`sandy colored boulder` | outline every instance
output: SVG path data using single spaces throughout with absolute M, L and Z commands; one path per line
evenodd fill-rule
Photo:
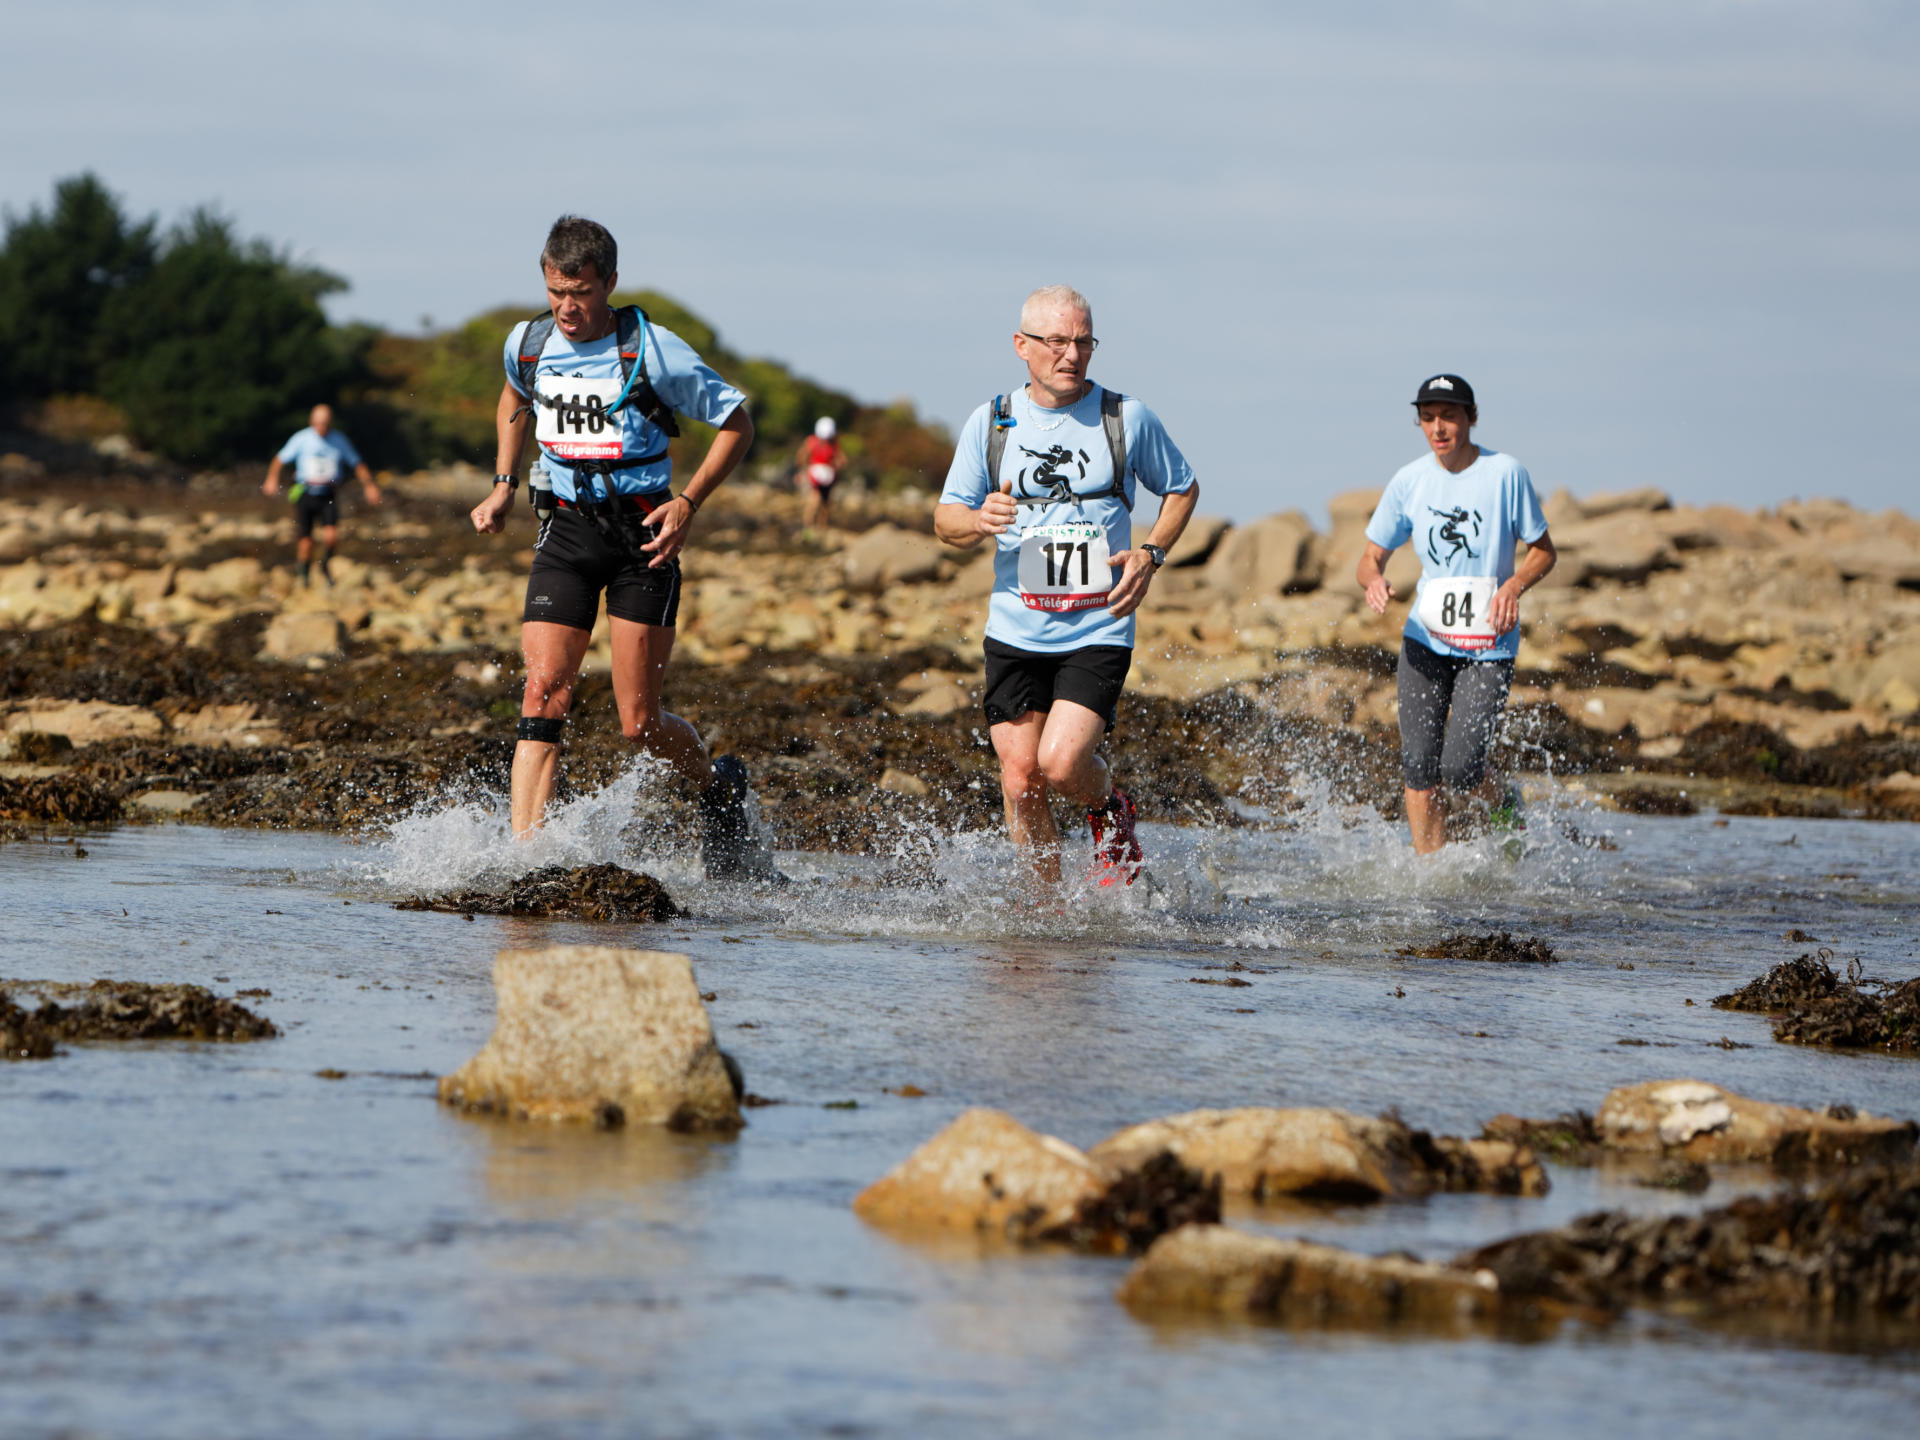
M 742 1124 L 736 1093 L 685 954 L 592 946 L 559 946 L 541 950 L 506 950 L 496 956 L 493 973 L 497 1010 L 494 1034 L 474 1059 L 439 1083 L 440 1100 L 463 1109 L 531 1119 L 660 1124 L 683 1130 L 732 1130 Z
M 1230 596 L 1276 596 L 1296 587 L 1309 587 L 1320 582 L 1318 573 L 1307 573 L 1309 542 L 1314 532 L 1306 517 L 1297 510 L 1267 516 L 1225 534 L 1205 568 L 1209 582 Z
M 1195 1311 L 1351 1328 L 1409 1325 L 1448 1328 L 1467 1326 L 1497 1318 L 1504 1304 L 1499 1285 L 1489 1271 L 1473 1272 L 1395 1256 L 1373 1257 L 1323 1245 L 1250 1234 L 1218 1225 L 1189 1225 L 1159 1238 L 1129 1273 L 1117 1296 L 1137 1313 Z
M 1023 1240 L 1073 1221 L 1082 1206 L 1104 1195 L 1109 1180 L 1088 1156 L 1060 1139 L 1032 1131 L 1004 1112 L 987 1108 L 970 1108 L 854 1199 L 854 1211 L 870 1223 L 905 1228 L 979 1230 Z
M 1600 578 L 1631 581 L 1643 579 L 1656 570 L 1671 568 L 1678 563 L 1675 544 L 1645 509 L 1621 509 L 1608 515 L 1550 530 L 1560 557 L 1556 567 L 1567 566 L 1568 574 L 1561 583 L 1568 584 Z
M 1233 530 L 1232 522 L 1224 517 L 1196 515 L 1191 517 L 1180 537 L 1168 551 L 1167 568 L 1172 569 L 1206 564 L 1224 537 Z M 1148 515 L 1135 518 L 1132 530 L 1132 544 L 1136 549 L 1150 540 L 1155 517 Z
M 1647 1082 L 1610 1091 L 1594 1120 L 1602 1146 L 1619 1151 L 1676 1154 L 1695 1161 L 1715 1163 L 1764 1162 L 1787 1166 L 1799 1163 L 1852 1164 L 1871 1159 L 1901 1159 L 1913 1155 L 1916 1125 L 1841 1109 L 1819 1111 L 1749 1099 L 1696 1079 Z
M 856 591 L 877 592 L 896 584 L 936 579 L 942 562 L 955 554 L 934 537 L 905 529 L 883 522 L 860 535 L 842 554 L 846 588 Z
M 63 735 L 76 747 L 125 738 L 158 739 L 165 727 L 159 716 L 144 707 L 114 704 L 101 701 L 72 701 L 34 697 L 0 707 L 0 729 L 15 732 L 27 731 Z
M 1672 501 L 1667 493 L 1655 487 L 1645 487 L 1628 491 L 1602 492 L 1585 498 L 1580 502 L 1586 518 L 1593 519 L 1624 512 L 1658 512 L 1672 509 Z
M 317 658 L 331 658 L 342 654 L 344 642 L 344 626 L 332 612 L 283 613 L 276 616 L 267 628 L 259 658 L 287 661 L 300 661 Z
M 1167 1150 L 1187 1166 L 1208 1176 L 1220 1176 L 1225 1193 L 1261 1197 L 1290 1194 L 1357 1200 L 1479 1190 L 1525 1195 L 1544 1195 L 1549 1185 L 1543 1170 L 1526 1146 L 1496 1146 L 1448 1137 L 1433 1137 L 1391 1119 L 1372 1119 L 1336 1109 L 1247 1107 L 1226 1110 L 1202 1109 L 1126 1128 L 1090 1149 L 1089 1158 L 1112 1171 L 1135 1169 L 1156 1153 Z

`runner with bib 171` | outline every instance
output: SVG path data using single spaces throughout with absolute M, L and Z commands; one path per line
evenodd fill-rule
M 1550 571 L 1557 556 L 1529 473 L 1514 460 L 1470 439 L 1479 414 L 1471 386 L 1458 375 L 1439 374 L 1423 382 L 1413 403 L 1431 452 L 1399 470 L 1387 486 L 1366 531 L 1367 544 L 1356 573 L 1370 607 L 1383 615 L 1395 592 L 1382 571 L 1392 551 L 1412 540 L 1423 570 L 1404 632 L 1396 679 L 1407 814 L 1415 852 L 1431 854 L 1445 845 L 1450 794 L 1476 794 L 1494 827 L 1520 828 L 1517 793 L 1488 772 L 1487 755 L 1510 689 L 1519 638 L 1519 598 Z M 1516 568 L 1516 541 L 1527 548 Z
M 959 549 L 994 544 L 995 572 L 985 631 L 985 713 L 998 759 L 1008 831 L 1044 883 L 1060 878 L 1060 841 L 1049 803 L 1050 790 L 1085 808 L 1095 847 L 1093 879 L 1099 885 L 1131 884 L 1142 866 L 1133 801 L 1113 781 L 1098 746 L 1112 725 L 1131 659 L 1137 607 L 1192 514 L 1199 492 L 1193 472 L 1152 411 L 1138 401 L 1092 383 L 1086 373 L 1096 346 L 1089 303 L 1069 286 L 1050 286 L 1031 293 L 1023 307 L 1013 346 L 1027 368 L 1027 386 L 976 409 L 962 430 L 934 519 L 938 537 Z M 1164 498 L 1147 543 L 1133 547 L 1131 514 L 1140 486 Z

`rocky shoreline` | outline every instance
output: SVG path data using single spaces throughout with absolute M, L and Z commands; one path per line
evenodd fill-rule
M 0 828 L 182 818 L 202 823 L 345 829 L 381 824 L 430 799 L 503 790 L 519 696 L 516 637 L 530 530 L 475 537 L 463 514 L 485 477 L 461 471 L 398 478 L 383 509 L 351 511 L 333 588 L 299 589 L 290 570 L 291 518 L 241 473 L 159 484 L 119 475 L 47 478 L 6 465 L 0 483 Z M 1656 493 L 1579 500 L 1557 493 L 1548 506 L 1562 562 L 1529 600 L 1503 758 L 1519 772 L 1552 771 L 1608 807 L 1630 810 L 1920 819 L 1920 522 L 1817 501 L 1760 513 L 1672 506 Z M 997 780 L 976 703 L 987 564 L 932 539 L 925 495 L 848 494 L 836 511 L 846 530 L 802 535 L 794 496 L 744 482 L 721 491 L 696 531 L 668 703 L 748 764 L 782 847 L 889 851 L 921 823 L 968 830 L 998 824 Z M 1251 812 L 1283 817 L 1312 788 L 1397 816 L 1399 783 L 1392 670 L 1402 609 L 1375 618 L 1347 582 L 1374 491 L 1336 496 L 1328 535 L 1292 511 L 1243 526 L 1197 520 L 1150 595 L 1112 753 L 1149 818 L 1229 824 Z M 605 783 L 630 759 L 610 705 L 602 638 L 567 732 L 565 783 L 575 793 Z

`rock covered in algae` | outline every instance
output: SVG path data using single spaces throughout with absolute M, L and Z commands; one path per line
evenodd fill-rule
M 1558 957 L 1543 938 L 1528 936 L 1516 940 L 1509 932 L 1503 931 L 1477 936 L 1462 932 L 1448 935 L 1430 945 L 1402 947 L 1394 952 L 1400 957 L 1434 959 L 1454 959 L 1503 963 L 1526 963 L 1551 964 Z
M 1186 1310 L 1343 1328 L 1388 1328 L 1404 1326 L 1456 1331 L 1501 1318 L 1504 1298 L 1495 1276 L 1400 1256 L 1368 1256 L 1321 1244 L 1251 1234 L 1220 1225 L 1192 1225 L 1158 1239 L 1122 1283 L 1118 1298 L 1137 1312 Z
M 1220 1178 L 1226 1193 L 1260 1197 L 1282 1194 L 1361 1201 L 1444 1192 L 1475 1191 L 1531 1196 L 1544 1195 L 1550 1186 L 1544 1170 L 1524 1144 L 1433 1136 L 1390 1116 L 1373 1119 L 1330 1108 L 1245 1107 L 1225 1110 L 1202 1109 L 1135 1125 L 1107 1138 L 1088 1152 L 1096 1162 L 1115 1170 L 1136 1167 L 1154 1154 L 1165 1150 L 1196 1171 Z
M 1804 955 L 1776 966 L 1740 990 L 1713 999 L 1716 1008 L 1775 1014 L 1774 1037 L 1783 1042 L 1906 1053 L 1920 1052 L 1920 976 L 1904 982 L 1883 982 L 1859 976 L 1856 969 L 1843 979 L 1827 962 L 1825 950 L 1816 955 Z
M 438 1084 L 441 1101 L 464 1110 L 528 1119 L 586 1121 L 606 1126 L 627 1123 L 661 1124 L 680 1130 L 735 1130 L 743 1124 L 735 1082 L 719 1049 L 687 955 L 591 946 L 556 946 L 542 950 L 502 950 L 493 965 L 497 1020 L 492 1038 L 472 1060 Z
M 1914 1154 L 1916 1124 L 1857 1113 L 1842 1107 L 1821 1111 L 1751 1099 L 1705 1082 L 1685 1079 L 1647 1082 L 1610 1091 L 1593 1122 L 1602 1147 L 1616 1151 L 1673 1154 L 1704 1163 L 1765 1162 L 1788 1168 L 1798 1165 L 1851 1165 L 1874 1160 L 1902 1160 Z
M 272 1022 L 239 1004 L 193 984 L 158 984 L 100 979 L 89 984 L 20 980 L 0 981 L 0 1045 L 12 1058 L 47 1058 L 55 1042 L 180 1039 L 200 1041 L 241 1042 L 274 1037 L 280 1034 Z M 37 996 L 42 1002 L 30 1013 L 11 996 L 25 993 Z
M 1097 1202 L 1108 1190 L 1110 1177 L 1083 1152 L 1056 1137 L 1035 1132 L 1001 1110 L 979 1107 L 967 1110 L 855 1198 L 854 1211 L 870 1223 L 907 1228 L 961 1229 L 995 1233 L 1017 1240 L 1039 1239 L 1043 1232 L 1072 1225 L 1084 1207 Z
M 473 890 L 398 902 L 395 908 L 452 913 L 550 917 L 601 923 L 663 922 L 684 914 L 656 878 L 607 863 L 577 867 L 548 866 L 527 873 L 501 891 Z

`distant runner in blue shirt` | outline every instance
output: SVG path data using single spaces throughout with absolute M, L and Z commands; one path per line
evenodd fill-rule
M 345 435 L 334 429 L 331 407 L 319 403 L 310 412 L 309 425 L 292 436 L 271 461 L 262 489 L 268 497 L 279 493 L 282 466 L 293 466 L 295 484 L 290 494 L 295 506 L 298 574 L 302 583 L 310 586 L 314 530 L 318 525 L 321 545 L 320 571 L 323 579 L 331 586 L 330 559 L 338 538 L 337 488 L 345 470 L 352 467 L 368 504 L 378 506 L 383 498 L 367 465 Z
M 1088 380 L 1086 371 L 1095 348 L 1090 307 L 1078 292 L 1062 284 L 1034 291 L 1024 303 L 1013 346 L 1027 368 L 1027 386 L 975 411 L 961 432 L 935 518 L 936 534 L 958 548 L 994 545 L 995 577 L 985 634 L 985 713 L 1001 770 L 1008 832 L 1045 883 L 1060 879 L 1060 842 L 1048 799 L 1051 788 L 1084 807 L 1095 844 L 1095 882 L 1131 884 L 1142 864 L 1133 803 L 1096 749 L 1111 727 L 1132 656 L 1135 611 L 1193 513 L 1199 491 L 1193 472 L 1150 409 Z M 1131 513 L 1140 488 L 1164 498 L 1147 544 L 1133 548 Z
M 539 527 L 522 614 L 526 683 L 511 774 L 511 824 L 515 839 L 530 839 L 543 823 L 557 780 L 558 743 L 605 594 L 615 696 L 623 733 L 636 746 L 664 760 L 699 797 L 703 858 L 709 878 L 781 880 L 747 818 L 747 769 L 737 756 L 712 757 L 692 724 L 662 708 L 665 671 L 674 646 L 681 589 L 680 555 L 696 512 L 744 457 L 754 433 L 743 394 L 713 371 L 689 345 L 633 308 L 610 303 L 617 281 L 618 244 L 605 226 L 579 216 L 562 216 L 552 227 L 539 258 L 551 311 L 512 328 L 503 356 L 506 378 L 496 409 L 497 453 L 493 491 L 470 514 L 477 532 L 498 533 L 513 509 L 520 455 L 530 430 L 540 447 L 529 487 Z M 670 488 L 676 413 L 716 427 L 707 453 L 677 496 Z
M 1404 629 L 1397 681 L 1407 816 L 1416 853 L 1431 854 L 1445 845 L 1449 793 L 1478 793 L 1495 825 L 1518 829 L 1517 796 L 1487 771 L 1487 756 L 1511 683 L 1518 646 L 1519 597 L 1552 570 L 1557 555 L 1529 473 L 1512 458 L 1471 441 L 1478 410 L 1471 386 L 1458 375 L 1439 374 L 1423 382 L 1413 402 L 1431 453 L 1402 468 L 1388 483 L 1369 525 L 1357 575 L 1371 609 L 1383 615 L 1395 593 L 1382 572 L 1391 552 L 1412 540 L 1423 571 Z M 1527 547 L 1516 568 L 1516 543 Z

